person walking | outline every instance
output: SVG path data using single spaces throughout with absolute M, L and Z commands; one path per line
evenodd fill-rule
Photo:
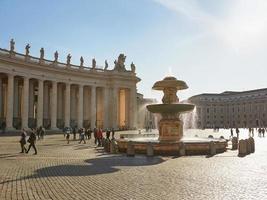
M 103 135 L 102 131 L 99 127 L 97 134 L 98 147 L 100 147 L 102 145 L 102 141 Z
M 34 150 L 35 151 L 34 155 L 37 155 L 37 150 L 35 145 L 36 141 L 36 132 L 35 134 L 36 130 L 34 129 L 33 129 L 28 140 L 28 141 L 30 144 L 27 151 L 25 152 L 28 153 L 32 146 Z
M 23 129 L 21 135 L 20 142 L 19 140 L 21 147 L 21 152 L 19 153 L 23 153 L 27 151 L 26 146 L 25 148 L 27 134 L 25 129 Z
M 72 132 L 73 134 L 73 140 L 76 140 L 76 127 L 74 127 Z
M 40 135 L 40 139 L 42 139 L 43 141 L 45 133 L 45 128 L 41 126 L 40 127 L 40 131 L 39 129 Z
M 97 128 L 94 128 L 93 133 L 94 131 L 94 137 L 95 141 L 94 142 L 96 146 L 98 140 L 97 139 L 97 132 L 98 132 Z
M 87 131 L 88 140 L 92 139 L 91 138 L 92 132 L 91 128 L 88 128 Z
M 108 128 L 106 131 L 106 138 L 109 139 L 110 137 L 110 130 Z
M 70 130 L 68 128 L 65 133 L 66 135 L 67 144 L 69 144 L 70 134 Z
M 79 145 L 83 140 L 84 144 L 86 143 L 85 138 L 85 130 L 86 129 L 82 128 L 80 130 L 80 138 Z

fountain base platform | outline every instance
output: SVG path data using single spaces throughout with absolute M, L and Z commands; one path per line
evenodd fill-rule
M 184 147 L 185 155 L 210 155 L 211 142 L 217 153 L 222 153 L 226 151 L 227 144 L 227 140 L 223 139 L 205 138 L 190 138 L 184 137 L 179 141 L 159 141 L 157 137 L 137 137 L 135 138 L 121 138 L 117 140 L 118 146 L 120 152 L 127 152 L 127 145 L 129 141 L 134 147 L 135 153 L 140 154 L 146 154 L 148 145 L 152 145 L 155 155 L 159 155 L 178 156 L 180 155 L 180 149 Z

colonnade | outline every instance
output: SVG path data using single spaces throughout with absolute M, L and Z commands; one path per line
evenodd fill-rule
M 65 127 L 74 126 L 79 128 L 84 127 L 117 128 L 124 126 L 132 129 L 135 125 L 136 99 L 136 88 L 121 88 L 116 85 L 98 85 L 92 84 L 90 85 L 53 80 L 39 79 L 13 74 L 0 74 L 0 119 L 2 124 L 5 124 L 6 129 L 10 130 L 14 129 L 38 127 L 42 126 L 54 130 Z

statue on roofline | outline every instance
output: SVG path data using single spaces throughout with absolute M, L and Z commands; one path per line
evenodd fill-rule
M 43 46 L 40 50 L 40 59 L 44 59 L 44 49 Z
M 95 69 L 96 67 L 96 61 L 94 57 L 92 60 L 92 68 Z
M 69 53 L 67 56 L 67 65 L 70 65 L 71 59 L 71 55 Z
M 27 56 L 29 55 L 29 50 L 31 46 L 28 44 L 27 44 L 25 48 L 26 57 Z
M 84 60 L 82 56 L 80 58 L 80 66 L 82 67 L 84 64 Z
M 54 62 L 58 62 L 58 52 L 57 50 L 54 54 Z
M 106 59 L 105 62 L 105 66 L 104 70 L 107 70 L 108 66 L 108 63 Z
M 120 54 L 117 60 L 114 61 L 115 66 L 114 69 L 114 70 L 121 71 L 126 71 L 125 67 L 125 63 L 126 57 L 124 54 Z
M 135 65 L 132 61 L 131 66 L 131 70 L 134 74 L 135 73 L 135 69 L 136 69 Z
M 10 40 L 10 51 L 13 52 L 14 52 L 15 48 L 15 42 L 13 38 Z

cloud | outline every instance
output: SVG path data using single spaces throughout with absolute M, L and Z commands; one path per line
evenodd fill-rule
M 218 16 L 206 11 L 210 9 L 203 9 L 208 6 L 208 4 L 204 5 L 202 1 L 198 0 L 156 0 L 154 1 L 178 14 L 183 15 L 194 22 L 195 22 L 202 27 L 202 31 L 208 36 L 213 36 L 217 38 L 221 41 L 227 46 L 235 51 L 239 51 L 244 49 L 248 50 L 259 46 L 266 42 L 267 26 L 267 1 L 263 0 L 246 0 L 224 1 L 220 2 L 223 4 L 220 8 L 223 15 Z M 211 0 L 210 0 L 210 4 L 218 3 Z

